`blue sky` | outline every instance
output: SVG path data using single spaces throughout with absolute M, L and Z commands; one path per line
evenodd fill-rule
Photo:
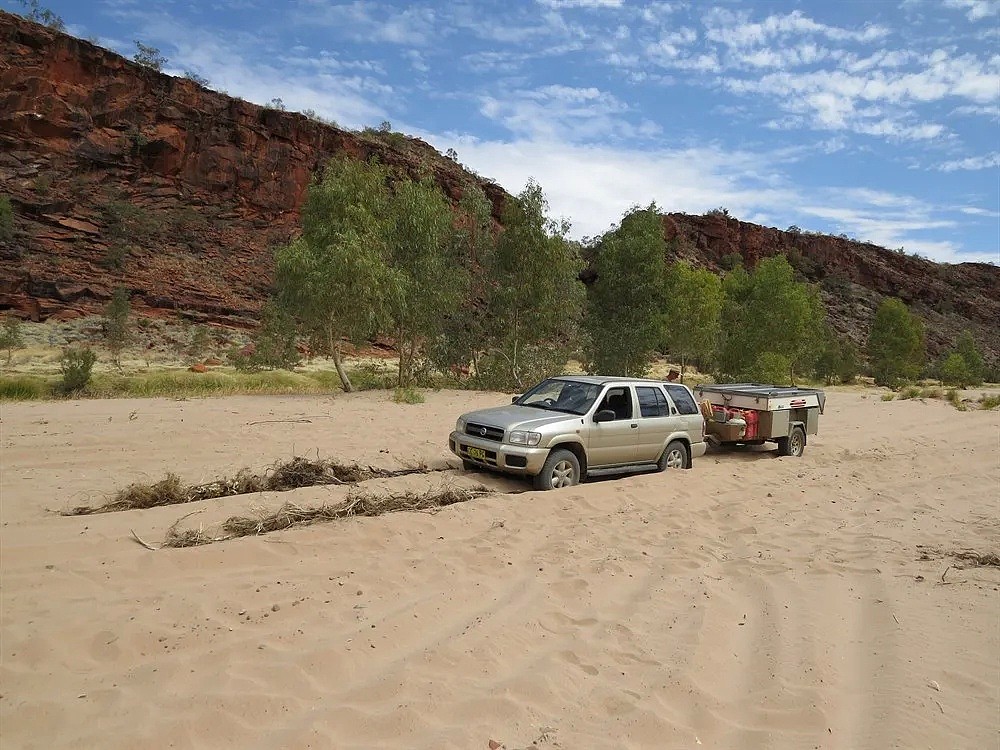
M 721 206 L 745 221 L 853 236 L 942 261 L 1000 261 L 1000 0 L 737 1 L 541 0 L 418 2 L 303 0 L 53 0 L 41 3 L 62 15 L 70 31 L 131 56 L 137 39 L 161 49 L 171 74 L 191 70 L 209 79 L 213 87 L 261 104 L 279 96 L 290 110 L 311 109 L 351 129 L 388 120 L 397 129 L 458 153 L 460 161 L 515 193 L 533 176 L 544 188 L 554 214 L 572 221 L 574 237 L 602 234 L 631 206 L 655 201 L 664 210 L 698 213 Z M 16 0 L 0 0 L 0 7 L 21 10 Z

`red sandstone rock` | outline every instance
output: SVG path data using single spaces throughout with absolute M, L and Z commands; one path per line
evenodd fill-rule
M 188 368 L 189 371 L 196 373 L 204 373 L 208 372 L 208 367 L 204 364 L 200 363 L 196 363 Z

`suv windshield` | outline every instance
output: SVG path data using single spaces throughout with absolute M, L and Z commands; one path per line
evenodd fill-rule
M 553 378 L 544 381 L 524 394 L 514 403 L 519 405 L 580 415 L 584 414 L 590 409 L 600 392 L 601 387 L 597 385 Z

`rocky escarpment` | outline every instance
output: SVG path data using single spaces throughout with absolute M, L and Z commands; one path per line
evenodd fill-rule
M 117 285 L 128 287 L 138 314 L 175 316 L 233 326 L 252 325 L 269 291 L 273 248 L 296 232 L 299 207 L 311 176 L 333 155 L 378 159 L 411 176 L 431 175 L 455 202 L 470 184 L 479 183 L 493 203 L 496 218 L 506 193 L 494 183 L 475 176 L 421 141 L 394 133 L 350 132 L 292 113 L 263 108 L 135 64 L 107 50 L 0 11 L 0 197 L 7 195 L 14 207 L 14 238 L 0 241 L 0 308 L 35 320 L 64 319 L 100 311 Z M 889 295 L 900 296 L 926 321 L 930 354 L 944 351 L 961 331 L 970 329 L 992 363 L 1000 363 L 1000 268 L 981 264 L 944 265 L 847 239 L 762 227 L 722 215 L 691 216 L 670 213 L 662 219 L 671 254 L 720 271 L 730 266 L 737 255 L 748 265 L 770 255 L 785 253 L 805 279 L 819 283 L 832 325 L 842 335 L 862 344 L 880 300 Z
M 454 202 L 472 182 L 481 185 L 498 211 L 506 193 L 494 183 L 476 177 L 423 142 L 397 133 L 359 133 L 346 131 L 297 114 L 265 108 L 206 89 L 191 80 L 161 74 L 87 42 L 0 11 L 0 194 L 9 196 L 15 212 L 15 237 L 0 244 L 0 309 L 13 309 L 32 319 L 65 318 L 99 310 L 118 284 L 128 287 L 136 310 L 150 315 L 167 311 L 197 319 L 236 325 L 252 322 L 268 292 L 274 244 L 284 243 L 297 227 L 298 211 L 311 176 L 333 155 L 378 160 L 412 177 L 432 176 Z

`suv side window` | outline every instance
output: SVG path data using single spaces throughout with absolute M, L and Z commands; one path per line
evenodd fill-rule
M 699 413 L 698 407 L 693 397 L 686 387 L 679 385 L 666 385 L 665 387 L 670 395 L 680 414 L 691 415 Z
M 626 420 L 632 418 L 632 399 L 630 389 L 626 386 L 609 388 L 597 409 L 599 411 L 607 409 L 612 411 L 616 414 L 615 420 Z
M 637 386 L 636 390 L 640 408 L 641 417 L 654 417 L 669 416 L 669 408 L 665 398 L 661 389 L 657 387 L 641 387 Z

